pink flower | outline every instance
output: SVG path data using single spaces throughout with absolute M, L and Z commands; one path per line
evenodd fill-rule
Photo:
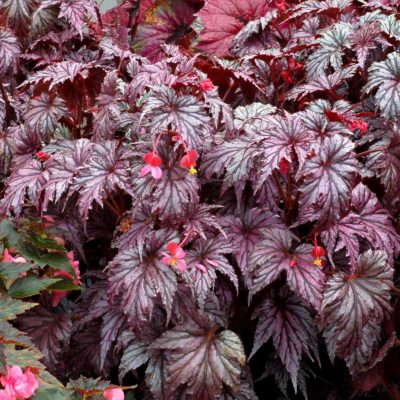
M 160 179 L 162 175 L 162 171 L 159 165 L 163 164 L 161 159 L 158 155 L 153 152 L 149 153 L 147 153 L 144 157 L 144 162 L 148 164 L 142 168 L 140 172 L 140 176 L 143 177 L 149 173 L 150 171 L 154 179 Z
M 214 89 L 214 86 L 211 80 L 210 79 L 206 79 L 200 82 L 200 87 L 202 91 L 210 91 Z
M 73 251 L 67 253 L 70 265 L 73 267 L 76 277 L 75 279 L 69 272 L 62 270 L 55 271 L 53 275 L 55 277 L 64 277 L 69 279 L 77 285 L 81 285 L 81 280 L 79 266 L 79 260 L 74 260 L 74 256 Z M 52 306 L 56 307 L 62 299 L 66 297 L 69 291 L 61 290 L 52 290 L 53 297 L 53 301 Z
M 162 258 L 161 262 L 172 266 L 177 266 L 178 270 L 184 271 L 187 269 L 187 265 L 184 259 L 186 255 L 186 254 L 182 248 L 178 244 L 174 242 L 170 242 L 166 247 L 169 254 L 163 252 L 164 257 Z
M 7 375 L 1 377 L 0 382 L 4 388 L 4 390 L 0 391 L 0 399 L 12 400 L 21 399 L 27 399 L 31 397 L 39 386 L 39 384 L 34 374 L 30 370 L 28 367 L 24 374 L 19 366 L 7 367 Z
M 124 400 L 124 392 L 119 388 L 110 388 L 112 389 L 108 389 L 103 392 L 103 396 L 108 400 Z
M 195 150 L 191 150 L 182 158 L 180 162 L 180 166 L 183 168 L 188 168 L 190 174 L 196 174 L 197 172 L 196 168 L 197 151 Z
M 25 258 L 21 257 L 18 257 L 14 258 L 10 253 L 8 249 L 5 249 L 4 252 L 3 257 L 3 261 L 6 262 L 23 263 L 28 263 L 28 262 Z

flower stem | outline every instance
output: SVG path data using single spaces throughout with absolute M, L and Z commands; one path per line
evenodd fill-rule
M 382 152 L 386 150 L 384 147 L 377 147 L 379 148 L 370 149 L 360 153 L 356 154 L 357 159 L 358 158 L 363 157 L 369 154 L 377 152 Z

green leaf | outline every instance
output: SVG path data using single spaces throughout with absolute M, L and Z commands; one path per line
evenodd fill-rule
M 62 278 L 59 280 L 60 281 L 53 284 L 48 287 L 48 290 L 66 290 L 70 291 L 75 290 L 81 290 L 80 286 L 76 285 L 74 282 L 67 278 Z
M 69 261 L 68 257 L 64 254 L 60 253 L 54 253 L 56 252 L 52 253 L 48 253 L 41 256 L 39 262 L 38 260 L 39 265 L 44 266 L 48 265 L 49 266 L 54 269 L 68 271 L 72 276 L 76 277 L 75 271 L 74 270 Z
M 9 320 L 14 319 L 16 316 L 37 305 L 36 303 L 25 302 L 7 297 L 3 296 L 0 296 L 0 319 L 4 319 Z
M 0 340 L 3 344 L 7 344 L 16 345 L 24 347 L 33 347 L 34 345 L 26 334 L 20 331 L 13 326 L 9 323 L 3 320 L 0 320 Z
M 18 279 L 13 283 L 9 289 L 8 293 L 13 297 L 18 298 L 23 298 L 32 296 L 38 294 L 61 279 L 50 278 L 46 278 L 42 279 L 32 276 L 27 277 Z
M 37 247 L 41 249 L 48 249 L 61 251 L 65 251 L 64 247 L 59 245 L 55 240 L 50 237 L 46 235 L 42 235 L 32 234 L 34 235 L 30 235 L 27 239 Z
M 6 363 L 6 358 L 4 350 L 5 350 L 5 345 L 1 343 L 0 344 L 0 372 L 1 372 L 5 373 L 6 371 L 7 361 Z
M 80 398 L 75 394 L 65 389 L 56 388 L 52 387 L 44 388 L 40 387 L 39 389 L 33 397 L 32 400 L 80 400 Z
M 9 220 L 3 220 L 0 224 L 0 237 L 6 239 L 8 243 L 9 247 L 15 247 L 20 238 L 19 234 L 15 228 L 14 224 Z
M 16 280 L 21 275 L 19 274 L 24 273 L 28 271 L 36 265 L 29 263 L 2 262 L 0 262 L 0 276 L 3 280 L 12 281 Z

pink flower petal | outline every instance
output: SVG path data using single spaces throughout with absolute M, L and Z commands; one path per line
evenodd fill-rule
M 195 264 L 195 267 L 203 273 L 207 273 L 207 270 L 205 266 L 201 264 Z
M 140 172 L 140 176 L 143 177 L 149 173 L 150 171 L 151 173 L 151 166 L 149 165 L 147 165 L 143 167 Z
M 170 263 L 170 256 L 166 255 L 161 259 L 161 263 L 168 264 Z
M 162 169 L 160 167 L 156 166 L 152 166 L 151 169 L 151 171 L 153 178 L 158 180 L 159 179 L 162 177 Z
M 0 399 L 3 400 L 16 400 L 16 397 L 7 391 L 5 390 L 0 390 Z
M 185 251 L 181 248 L 178 248 L 175 254 L 175 258 L 179 259 L 183 259 L 186 255 Z
M 103 392 L 103 397 L 107 399 L 108 400 L 124 400 L 124 394 L 121 388 L 112 388 L 112 389 L 108 389 Z
M 183 260 L 178 260 L 176 265 L 179 270 L 183 272 L 184 271 L 187 269 L 187 265 L 185 261 Z

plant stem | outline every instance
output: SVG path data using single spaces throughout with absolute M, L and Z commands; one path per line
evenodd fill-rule
M 387 150 L 383 147 L 378 147 L 378 148 L 366 150 L 366 151 L 356 154 L 356 157 L 359 158 L 367 155 L 372 153 L 384 151 Z
M 284 201 L 285 207 L 286 209 L 287 205 L 287 198 L 285 193 L 278 176 L 276 171 L 274 170 L 272 174 L 274 180 L 277 187 L 282 200 Z
M 222 99 L 223 102 L 226 102 L 227 99 L 230 94 L 231 93 L 235 82 L 234 81 L 231 77 L 230 80 L 229 86 Z

